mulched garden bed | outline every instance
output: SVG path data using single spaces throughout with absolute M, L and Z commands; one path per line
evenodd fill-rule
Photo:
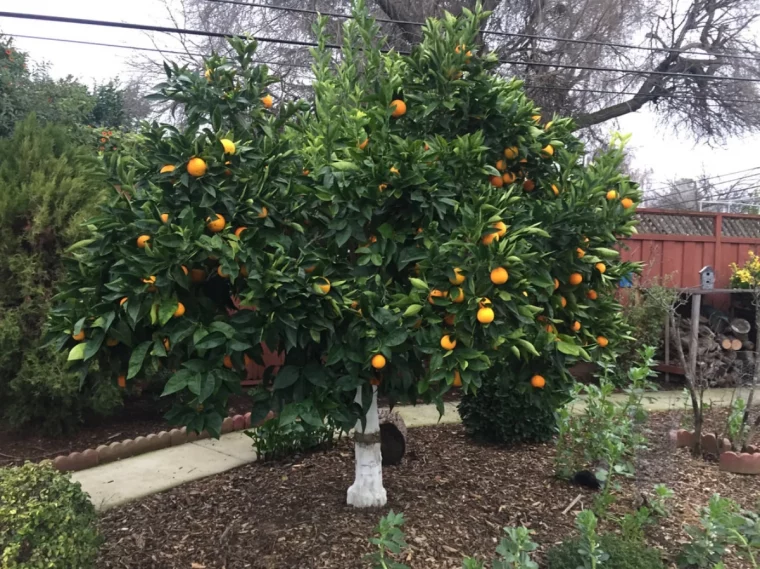
M 257 463 L 187 485 L 105 513 L 100 523 L 106 538 L 98 568 L 270 569 L 303 568 L 364 568 L 363 556 L 372 551 L 367 541 L 381 516 L 390 509 L 403 512 L 408 520 L 404 527 L 409 545 L 404 561 L 414 569 L 458 569 L 465 554 L 491 560 L 503 526 L 523 524 L 534 530 L 541 560 L 547 548 L 573 533 L 575 513 L 593 502 L 593 492 L 553 478 L 553 445 L 523 445 L 508 449 L 476 444 L 466 438 L 462 426 L 443 426 L 411 429 L 408 454 L 401 465 L 384 469 L 384 480 L 390 502 L 382 510 L 355 510 L 345 505 L 345 492 L 353 480 L 353 448 L 345 439 L 335 449 L 279 463 Z M 649 541 L 672 559 L 685 537 L 681 524 L 697 521 L 697 511 L 715 491 L 752 508 L 760 490 L 760 478 L 721 473 L 715 462 L 692 459 L 685 449 L 675 449 L 666 432 L 681 426 L 681 410 L 651 416 L 651 449 L 640 456 L 636 480 L 627 481 L 614 509 L 620 514 L 640 505 L 640 491 L 649 491 L 657 483 L 666 483 L 675 493 L 672 515 L 649 533 Z M 583 498 L 567 515 L 563 511 L 579 493 Z M 739 561 L 728 558 L 726 566 L 735 569 L 746 567 Z M 711 422 L 722 425 L 722 415 L 715 414 Z M 603 529 L 614 527 L 605 521 Z
M 27 461 L 37 462 L 60 455 L 96 447 L 100 445 L 155 433 L 172 428 L 163 417 L 169 406 L 169 401 L 148 397 L 126 400 L 123 408 L 113 416 L 105 417 L 88 417 L 76 431 L 58 436 L 41 434 L 32 428 L 26 428 L 20 431 L 0 431 L 0 467 L 22 464 Z M 250 411 L 250 400 L 242 395 L 230 399 L 229 406 L 229 416 Z

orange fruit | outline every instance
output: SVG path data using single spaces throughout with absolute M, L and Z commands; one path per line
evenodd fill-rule
M 448 314 L 444 317 L 443 322 L 447 325 L 452 327 L 455 323 L 455 315 L 453 314 Z
M 506 224 L 502 221 L 500 221 L 493 224 L 493 228 L 497 229 L 497 234 L 499 238 L 504 236 L 507 232 L 507 228 Z
M 576 254 L 578 258 L 582 258 L 585 256 L 585 252 L 583 249 L 579 248 L 576 249 Z
M 571 329 L 575 332 L 576 332 L 580 331 L 582 326 L 580 322 L 578 321 L 574 321 L 571 326 Z
M 235 154 L 236 148 L 236 147 L 233 141 L 228 139 L 221 139 L 220 141 L 224 149 L 224 153 L 227 154 Z
M 262 219 L 264 219 L 268 217 L 268 210 L 266 206 L 262 206 L 261 208 L 261 212 L 257 215 L 257 218 Z
M 535 188 L 535 184 L 532 180 L 526 179 L 523 183 L 523 189 L 528 192 L 532 192 Z
M 155 284 L 156 280 L 156 277 L 152 275 L 150 276 L 142 279 L 142 281 L 143 283 L 152 285 Z
M 555 333 L 555 329 L 553 325 L 549 324 L 545 326 L 545 328 L 546 332 L 551 334 Z
M 249 274 L 247 269 L 245 265 L 240 265 L 239 270 L 240 275 L 245 278 L 247 278 Z
M 487 298 L 484 297 L 480 299 L 478 304 L 479 308 L 482 308 L 489 307 L 492 305 L 491 301 Z
M 263 105 L 266 109 L 271 109 L 273 105 L 273 97 L 268 94 L 266 95 L 260 99 Z
M 502 179 L 505 184 L 510 184 L 515 182 L 516 181 L 516 177 L 514 173 L 510 172 L 506 172 L 502 175 Z
M 537 123 L 540 122 L 541 118 L 541 115 L 537 115 L 532 115 L 532 120 Z
M 506 269 L 502 267 L 497 267 L 491 271 L 490 276 L 491 282 L 496 285 L 501 285 L 506 283 L 508 279 L 508 273 Z
M 500 160 L 497 161 L 495 165 L 496 169 L 500 171 L 504 171 L 506 168 L 506 163 L 505 161 L 500 159 Z
M 137 239 L 136 241 L 138 248 L 145 248 L 148 243 L 150 239 L 150 235 L 140 235 Z
M 308 176 L 310 172 L 308 169 L 304 169 L 303 168 L 302 173 L 304 176 Z
M 223 358 L 223 363 L 224 367 L 228 369 L 232 369 L 233 367 L 233 363 L 231 359 L 230 355 L 226 354 Z
M 434 304 L 434 298 L 444 298 L 449 294 L 446 292 L 442 291 L 438 289 L 434 289 L 429 293 L 428 300 L 430 304 Z
M 109 338 L 106 339 L 106 342 L 105 342 L 108 347 L 113 347 L 117 345 L 118 345 L 119 341 L 117 339 L 109 337 Z
M 519 151 L 518 147 L 514 146 L 506 148 L 505 148 L 504 152 L 504 156 L 509 160 L 511 160 L 517 157 L 519 153 Z
M 560 192 L 558 187 L 555 184 L 551 184 L 551 189 L 555 196 L 558 196 Z
M 223 230 L 226 224 L 226 220 L 223 216 L 219 214 L 215 214 L 215 218 L 207 217 L 206 220 L 207 228 L 213 233 L 217 233 Z
M 244 362 L 244 364 L 247 368 L 253 361 L 253 359 L 246 354 L 244 352 L 243 356 Z
M 560 296 L 560 303 L 563 309 L 564 308 L 567 306 L 567 301 L 565 297 L 564 296 Z
M 126 376 L 122 374 L 120 375 L 119 375 L 117 379 L 117 383 L 118 387 L 123 388 L 127 387 L 126 386 Z
M 182 302 L 178 302 L 178 306 L 173 315 L 173 317 L 180 317 L 184 315 L 186 310 L 184 305 Z
M 184 274 L 187 276 L 189 271 L 188 270 L 186 266 L 182 265 L 181 268 Z
M 72 339 L 78 342 L 80 342 L 84 340 L 86 336 L 84 330 L 83 330 L 79 332 L 81 333 L 76 334 L 72 334 Z
M 207 170 L 207 164 L 203 159 L 196 157 L 190 159 L 187 165 L 187 171 L 191 176 L 196 177 L 200 177 L 204 175 Z
M 598 294 L 593 290 L 589 290 L 586 294 L 587 298 L 591 300 L 595 300 L 598 298 Z
M 162 342 L 164 347 L 167 352 L 170 351 L 170 343 L 169 338 L 164 337 L 163 342 Z
M 175 170 L 175 166 L 170 164 L 168 164 L 163 166 L 160 170 L 160 174 L 169 173 L 173 172 Z
M 462 51 L 466 49 L 466 45 L 464 44 L 460 44 L 455 47 L 455 53 L 459 54 Z
M 634 204 L 633 200 L 629 198 L 623 198 L 621 201 L 621 205 L 626 209 L 627 209 L 631 208 Z
M 358 144 L 358 148 L 361 150 L 364 150 L 368 144 L 370 139 L 366 138 L 363 141 Z
M 206 279 L 206 272 L 202 269 L 193 268 L 190 272 L 191 281 L 194 283 L 203 283 Z
M 491 176 L 490 181 L 491 185 L 498 188 L 502 187 L 504 183 L 503 178 L 500 176 Z
M 450 283 L 453 285 L 459 285 L 463 283 L 466 279 L 466 277 L 462 274 L 461 273 L 461 269 L 457 267 L 452 270 L 455 274 L 455 278 L 449 278 Z
M 572 273 L 569 277 L 568 281 L 570 285 L 575 286 L 576 286 L 582 283 L 583 279 L 582 275 L 579 273 Z
M 228 279 L 229 277 L 229 275 L 224 273 L 220 264 L 217 268 L 217 272 L 218 276 L 224 279 Z
M 247 228 L 243 226 L 244 227 L 239 227 L 235 229 L 234 234 L 235 236 L 239 238 L 243 231 L 245 231 Z
M 498 240 L 499 238 L 498 233 L 490 233 L 485 235 L 484 235 L 481 240 L 484 245 L 490 245 L 494 240 Z
M 603 336 L 598 336 L 596 339 L 599 346 L 603 348 L 607 346 L 609 343 L 608 339 Z
M 321 290 L 323 294 L 327 294 L 329 293 L 331 289 L 331 285 L 330 281 L 326 278 L 324 277 L 320 277 L 319 281 L 323 284 L 318 285 L 319 289 Z
M 169 214 L 167 213 L 162 213 L 160 216 L 160 218 L 163 223 L 167 223 L 169 219 Z
M 606 194 L 606 198 L 609 202 L 616 199 L 618 195 L 616 191 L 614 190 L 609 190 Z
M 210 69 L 206 69 L 204 73 L 204 77 L 208 80 L 206 81 L 211 81 L 211 71 Z
M 305 268 L 304 270 L 306 274 L 310 274 L 314 272 L 316 269 L 316 265 L 312 265 L 310 266 Z
M 530 379 L 532 387 L 539 389 L 541 389 L 545 387 L 546 382 L 544 378 L 540 375 L 535 375 Z
M 595 267 L 597 270 L 598 271 L 603 274 L 606 272 L 606 266 L 604 263 L 600 262 L 596 264 Z
M 119 303 L 121 307 L 123 305 L 126 301 L 127 303 L 128 297 L 125 297 L 121 298 Z
M 559 288 L 560 284 L 559 280 L 555 278 L 554 279 L 554 290 L 557 290 Z
M 440 345 L 443 349 L 448 350 L 453 350 L 456 346 L 457 343 L 456 340 L 452 339 L 450 335 L 444 335 L 440 341 Z
M 458 294 L 455 296 L 452 294 L 450 295 L 453 303 L 460 303 L 464 302 L 465 298 L 464 292 L 462 288 L 461 287 L 457 287 L 456 289 L 451 289 L 453 290 L 457 290 Z
M 395 118 L 403 116 L 407 111 L 407 107 L 404 101 L 396 99 L 396 100 L 391 101 L 390 105 L 389 105 L 392 110 L 391 116 Z
M 462 386 L 462 382 L 461 375 L 459 371 L 460 370 L 455 370 L 454 373 L 454 379 L 452 385 L 454 387 L 460 387 Z
M 491 323 L 494 319 L 495 315 L 493 309 L 486 306 L 479 308 L 477 315 L 477 320 L 482 324 L 487 324 Z
M 541 152 L 544 157 L 549 157 L 553 156 L 554 152 L 554 147 L 550 144 L 543 148 Z
M 553 123 L 553 121 L 548 121 L 550 122 L 546 123 L 545 128 L 544 126 L 545 131 L 547 131 L 552 127 Z
M 381 354 L 377 354 L 372 357 L 371 362 L 372 367 L 376 369 L 383 369 L 386 365 L 386 358 Z

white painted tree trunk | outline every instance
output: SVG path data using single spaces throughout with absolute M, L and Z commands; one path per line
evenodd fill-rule
M 386 505 L 387 497 L 382 480 L 382 462 L 377 404 L 377 386 L 372 386 L 373 393 L 372 402 L 366 416 L 365 426 L 363 432 L 361 421 L 357 421 L 355 429 L 355 457 L 356 467 L 354 484 L 347 490 L 347 504 L 359 508 L 378 507 Z M 362 399 L 362 386 L 357 389 L 356 401 L 361 405 Z

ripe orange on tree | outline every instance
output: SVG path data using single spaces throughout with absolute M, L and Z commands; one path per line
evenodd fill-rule
M 126 301 L 127 303 L 128 297 L 122 297 L 119 302 L 120 306 L 124 306 L 123 305 Z
M 160 174 L 169 173 L 173 172 L 175 170 L 175 166 L 171 164 L 167 164 L 163 166 L 162 166 L 159 172 Z
M 609 201 L 615 200 L 618 196 L 618 195 L 617 191 L 613 190 L 609 190 L 606 194 L 606 199 Z
M 371 364 L 374 369 L 383 369 L 386 365 L 386 358 L 381 354 L 375 354 L 371 360 Z
M 126 386 L 126 377 L 124 374 L 120 374 L 117 378 L 117 383 L 118 387 L 123 388 L 127 387 Z
M 606 265 L 602 262 L 600 262 L 596 264 L 595 267 L 597 271 L 603 274 L 606 272 Z
M 448 279 L 452 285 L 459 285 L 463 283 L 466 279 L 465 275 L 461 274 L 461 270 L 459 267 L 455 267 L 453 270 L 455 277 Z
M 573 273 L 569 276 L 568 283 L 573 286 L 577 286 L 583 282 L 583 278 L 581 274 L 576 272 L 577 273 Z
M 588 291 L 587 291 L 586 295 L 588 299 L 592 300 L 596 300 L 598 297 L 598 295 L 596 291 L 592 289 Z
M 187 167 L 188 174 L 194 177 L 200 177 L 204 175 L 207 170 L 207 166 L 206 162 L 202 158 L 194 157 L 189 160 Z
M 145 248 L 148 244 L 151 238 L 149 235 L 141 235 L 137 238 L 136 242 L 138 248 Z
M 491 185 L 498 188 L 502 187 L 504 183 L 502 176 L 491 176 L 490 181 Z
M 271 109 L 274 101 L 272 95 L 268 94 L 266 95 L 260 99 L 263 105 L 266 109 Z
M 551 184 L 551 189 L 554 195 L 557 196 L 558 196 L 560 192 L 558 187 L 554 184 Z
M 203 283 L 206 279 L 206 271 L 202 269 L 194 268 L 190 272 L 190 278 L 193 283 Z
M 554 150 L 553 146 L 550 144 L 543 148 L 541 152 L 544 157 L 552 157 L 554 154 Z
M 119 342 L 117 339 L 110 337 L 108 337 L 105 342 L 108 347 L 113 347 L 119 344 Z
M 532 387 L 539 389 L 541 389 L 545 387 L 546 383 L 545 379 L 543 376 L 539 375 L 534 375 L 531 379 L 531 383 Z
M 256 216 L 258 217 L 256 218 L 263 219 L 268 217 L 268 210 L 266 206 L 262 206 L 261 209 L 260 213 Z
M 407 111 L 407 107 L 404 101 L 398 99 L 394 99 L 389 105 L 392 110 L 391 117 L 397 118 L 403 116 Z
M 228 139 L 221 139 L 220 141 L 224 149 L 225 154 L 235 154 L 236 150 L 236 147 L 233 141 Z
M 233 363 L 230 355 L 229 354 L 225 354 L 223 358 L 223 363 L 224 367 L 228 369 L 232 369 L 233 367 Z
M 164 223 L 168 223 L 169 219 L 169 214 L 167 213 L 162 213 L 160 216 L 161 221 Z
M 452 339 L 450 335 L 443 335 L 440 341 L 440 345 L 443 349 L 448 350 L 453 350 L 457 344 L 456 340 Z
M 499 221 L 493 224 L 493 228 L 497 229 L 497 233 L 498 237 L 502 237 L 506 235 L 508 228 L 506 224 L 502 221 Z
M 560 286 L 560 283 L 558 279 L 554 277 L 553 282 L 555 292 Z
M 496 169 L 500 171 L 504 171 L 506 168 L 506 163 L 503 159 L 498 159 L 495 165 Z
M 430 304 L 434 304 L 434 299 L 437 298 L 444 298 L 448 296 L 448 292 L 442 291 L 438 289 L 432 289 L 428 296 L 428 301 Z
M 177 308 L 173 314 L 173 317 L 180 317 L 184 315 L 186 310 L 184 305 L 182 302 L 178 302 Z
M 580 247 L 576 249 L 576 255 L 579 259 L 584 257 L 586 253 L 585 252 L 582 248 L 580 248 Z
M 580 322 L 578 321 L 574 321 L 571 326 L 571 329 L 575 332 L 576 332 L 580 331 L 582 326 Z
M 330 281 L 326 278 L 324 277 L 320 277 L 317 282 L 318 282 L 318 287 L 324 295 L 329 293 L 331 289 L 331 285 Z
M 220 214 L 214 214 L 214 218 L 210 216 L 206 218 L 206 224 L 208 229 L 213 233 L 217 233 L 223 230 L 226 224 L 225 218 Z
M 495 315 L 493 309 L 487 306 L 482 306 L 478 311 L 476 316 L 478 321 L 482 324 L 489 324 L 494 321 Z
M 519 151 L 518 147 L 514 146 L 503 149 L 505 150 L 503 151 L 504 155 L 507 159 L 511 160 L 515 159 L 518 155 Z
M 501 267 L 497 267 L 492 270 L 490 274 L 490 279 L 493 284 L 497 285 L 501 285 L 506 283 L 508 279 L 508 272 L 505 268 Z
M 506 172 L 502 175 L 502 179 L 505 184 L 511 184 L 515 182 L 516 181 L 516 177 L 514 173 L 510 172 Z
M 84 330 L 81 330 L 80 332 L 76 334 L 72 334 L 72 339 L 78 342 L 80 342 L 84 340 L 86 336 Z
M 234 232 L 234 235 L 239 238 L 243 231 L 244 231 L 248 228 L 243 226 L 242 226 L 237 228 L 236 228 Z
M 560 303 L 563 309 L 564 308 L 567 306 L 567 301 L 565 297 L 564 296 L 560 296 Z
M 535 184 L 532 180 L 528 179 L 525 179 L 523 183 L 523 189 L 527 192 L 532 192 L 535 188 Z
M 224 273 L 224 272 L 221 265 L 217 266 L 217 275 L 223 279 L 229 279 L 231 275 Z
M 450 292 L 450 297 L 453 303 L 459 304 L 464 302 L 465 296 L 463 289 L 460 287 L 451 290 L 457 293 Z
M 608 346 L 609 342 L 609 341 L 606 337 L 602 336 L 597 336 L 596 340 L 598 345 L 603 348 Z
M 461 387 L 462 383 L 461 374 L 459 370 L 455 370 L 454 373 L 454 378 L 452 384 L 453 387 Z
M 634 204 L 633 200 L 629 198 L 626 197 L 621 200 L 621 205 L 626 209 L 627 209 L 631 208 Z
M 358 147 L 360 150 L 364 150 L 368 144 L 369 142 L 369 138 L 365 138 L 364 140 L 359 143 L 358 142 Z

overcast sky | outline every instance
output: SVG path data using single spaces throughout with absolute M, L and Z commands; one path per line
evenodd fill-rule
M 669 180 L 681 177 L 694 177 L 705 171 L 715 175 L 737 171 L 760 165 L 757 151 L 760 135 L 731 140 L 723 147 L 711 148 L 700 141 L 687 137 L 679 137 L 670 130 L 658 127 L 656 116 L 651 112 L 641 111 L 624 117 L 612 129 L 633 135 L 631 145 L 634 155 L 634 166 L 640 169 L 653 169 L 652 187 L 657 187 Z M 45 60 L 50 63 L 53 75 L 59 78 L 70 74 L 87 83 L 102 82 L 116 75 L 129 76 L 130 70 L 126 63 L 133 54 L 132 50 L 100 47 L 18 38 L 17 47 L 30 53 L 35 61 Z M 0 0 L 2 9 L 21 12 L 159 25 L 171 25 L 161 2 L 157 0 L 133 0 L 117 2 L 105 2 L 101 0 L 79 0 L 64 2 L 60 0 L 27 0 L 23 2 Z M 150 40 L 143 32 L 128 30 L 0 18 L 0 31 L 11 36 L 19 34 L 152 47 Z M 165 46 L 171 46 L 171 40 L 167 38 Z

